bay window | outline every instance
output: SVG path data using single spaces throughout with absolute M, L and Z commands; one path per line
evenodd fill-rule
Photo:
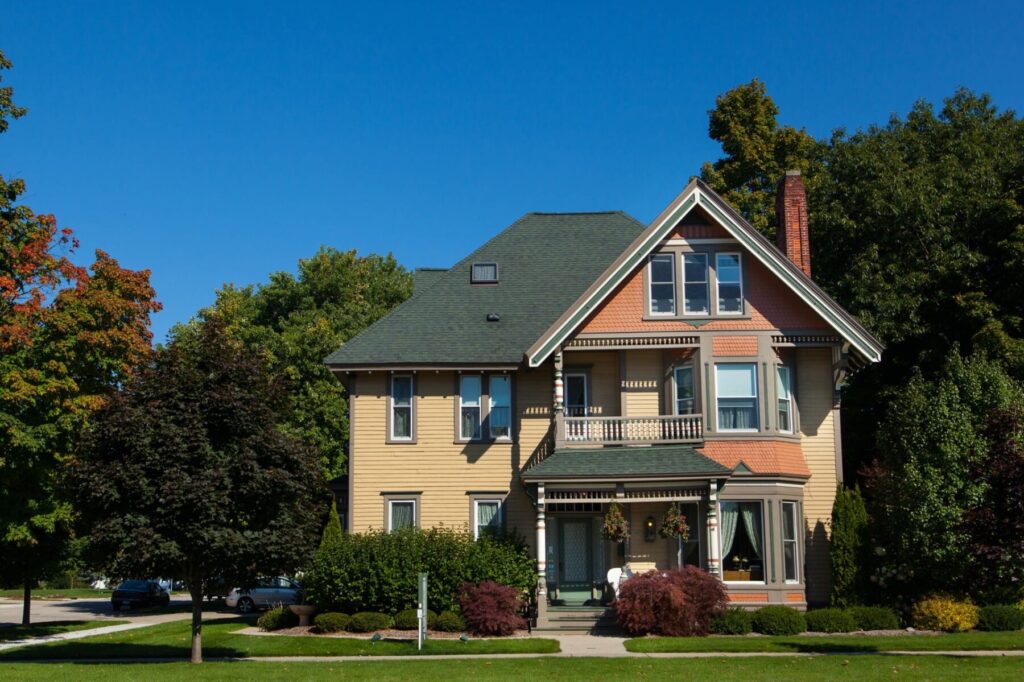
M 675 315 L 675 260 L 673 254 L 656 254 L 649 257 L 649 281 L 650 315 Z
M 798 508 L 796 502 L 782 502 L 782 524 L 783 556 L 784 578 L 786 582 L 799 582 L 798 565 Z
M 715 364 L 717 412 L 717 427 L 719 431 L 757 431 L 759 426 L 758 411 L 756 364 L 752 363 Z
M 724 501 L 720 504 L 721 514 L 721 540 L 723 577 L 725 581 L 748 582 L 765 582 L 764 531 L 762 516 L 762 503 L 758 501 L 740 502 Z
M 674 405 L 674 415 L 686 415 L 695 413 L 695 409 L 694 372 L 693 365 L 689 364 L 674 369 L 674 382 L 675 386 Z
M 684 310 L 684 315 L 705 315 L 709 314 L 708 287 L 708 259 L 707 254 L 700 253 L 684 254 L 683 280 Z
M 741 262 L 741 257 L 739 253 L 716 253 L 717 309 L 719 315 L 739 315 L 743 313 L 742 269 Z
M 459 401 L 460 405 L 459 430 L 459 439 L 464 440 L 479 440 L 481 436 L 481 410 L 482 378 L 477 375 L 465 375 L 460 378 L 460 390 Z
M 791 375 L 790 368 L 781 365 L 777 367 L 776 376 L 778 408 L 778 427 L 780 432 L 793 433 L 793 421 L 791 387 Z

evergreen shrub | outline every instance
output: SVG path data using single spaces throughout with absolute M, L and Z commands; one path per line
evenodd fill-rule
M 804 614 L 789 607 L 778 605 L 762 607 L 753 613 L 753 628 L 755 632 L 767 635 L 795 635 L 806 631 L 807 625 Z
M 990 605 L 979 608 L 977 629 L 988 631 L 1015 631 L 1024 629 L 1024 611 L 1014 605 Z
M 417 614 L 417 609 L 406 609 L 396 614 L 394 620 L 394 627 L 398 630 L 416 630 L 419 624 Z M 431 610 L 427 610 L 427 625 L 428 629 L 434 629 L 437 618 L 437 614 Z
M 900 620 L 896 612 L 890 608 L 878 606 L 855 606 L 847 609 L 858 629 L 863 630 L 894 630 L 900 628 Z
M 812 632 L 835 633 L 843 633 L 852 632 L 858 629 L 857 625 L 851 613 L 847 610 L 832 608 L 811 610 L 805 614 L 807 629 Z
M 394 622 L 392 618 L 385 614 L 377 612 L 360 612 L 353 615 L 348 625 L 349 632 L 364 633 L 389 629 L 393 626 Z
M 261 630 L 270 631 L 298 626 L 298 617 L 285 607 L 277 606 L 266 611 L 257 619 L 257 625 Z
M 438 615 L 435 626 L 435 629 L 442 632 L 461 632 L 466 630 L 466 624 L 460 615 L 453 611 L 447 610 L 442 612 Z
M 336 612 L 325 612 L 317 615 L 314 619 L 314 624 L 318 632 L 325 633 L 345 631 L 348 627 L 352 617 L 347 614 Z
M 865 552 L 868 517 L 864 500 L 858 487 L 849 488 L 839 485 L 833 507 L 831 526 L 832 530 L 829 547 L 832 570 L 832 589 L 830 599 L 831 605 L 835 607 L 846 607 L 859 602 L 862 596 L 864 581 L 863 571 L 868 564 L 864 557 Z
M 715 619 L 712 631 L 717 634 L 728 635 L 744 635 L 749 634 L 752 630 L 752 613 L 741 608 L 736 607 L 732 607 L 721 612 Z

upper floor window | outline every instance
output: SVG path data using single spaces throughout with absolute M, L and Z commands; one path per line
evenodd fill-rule
M 395 440 L 412 440 L 413 426 L 413 378 L 409 375 L 396 375 L 391 378 L 391 426 L 390 439 Z
M 482 384 L 481 377 L 477 375 L 465 375 L 460 378 L 460 394 L 459 398 L 460 404 L 460 440 L 479 440 L 481 436 L 481 406 Z
M 675 260 L 673 254 L 655 254 L 650 257 L 649 279 L 650 283 L 650 314 L 655 315 L 674 315 L 676 310 L 675 305 Z
M 705 315 L 709 314 L 708 277 L 708 255 L 703 253 L 684 254 L 683 280 L 684 286 L 684 315 Z
M 502 526 L 502 501 L 499 499 L 480 499 L 474 501 L 474 538 L 479 539 L 481 535 L 496 535 L 500 533 Z
M 784 578 L 786 582 L 795 582 L 799 581 L 798 566 L 798 507 L 796 502 L 782 502 L 782 527 Z
M 793 429 L 792 401 L 791 390 L 791 372 L 789 367 L 781 365 L 777 367 L 777 389 L 778 411 L 778 427 L 780 432 L 792 433 Z
M 488 418 L 490 437 L 494 439 L 509 439 L 511 435 L 511 401 L 510 378 L 506 375 L 490 375 L 489 380 L 489 411 Z
M 491 262 L 483 262 L 481 263 L 473 263 L 471 274 L 471 283 L 498 283 L 498 267 L 497 263 Z
M 734 364 L 715 364 L 718 431 L 756 431 L 758 427 L 758 410 L 756 364 L 751 363 L 738 363 Z
M 679 415 L 695 414 L 695 406 L 694 375 L 693 366 L 688 364 L 674 369 L 674 382 L 675 386 L 674 405 L 674 414 Z
M 717 302 L 717 312 L 721 315 L 738 315 L 743 313 L 742 273 L 741 258 L 739 253 L 716 253 Z

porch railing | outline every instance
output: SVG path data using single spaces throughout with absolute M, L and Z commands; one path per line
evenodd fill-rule
M 563 420 L 564 428 L 564 439 L 565 443 L 602 445 L 607 444 L 642 444 L 699 442 L 703 440 L 703 424 L 701 415 L 627 417 L 565 416 Z

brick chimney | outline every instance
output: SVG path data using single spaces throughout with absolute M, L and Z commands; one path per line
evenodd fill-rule
M 786 171 L 779 184 L 776 197 L 777 235 L 777 244 L 781 251 L 795 264 L 810 277 L 811 273 L 807 201 L 802 177 L 799 170 Z

